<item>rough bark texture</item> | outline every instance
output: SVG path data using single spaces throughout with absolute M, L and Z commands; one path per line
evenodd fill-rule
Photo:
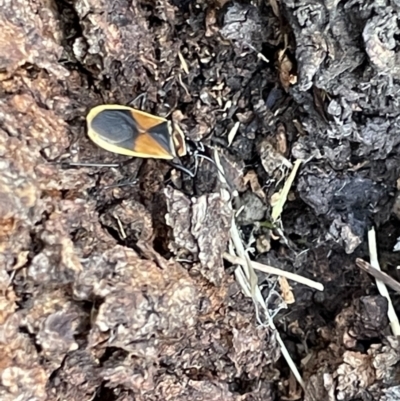
M 355 259 L 368 257 L 366 233 L 373 224 L 378 234 L 378 248 L 383 270 L 397 278 L 400 206 L 400 74 L 399 31 L 400 1 L 273 0 L 256 2 L 183 0 L 0 0 L 0 399 L 6 401 L 99 400 L 233 400 L 400 400 L 400 344 L 389 333 L 386 298 L 379 296 L 373 281 L 355 265 Z M 252 259 L 315 279 L 326 286 L 322 294 L 290 281 L 294 302 L 274 317 L 277 326 L 306 383 L 309 394 L 303 394 L 282 360 L 274 333 L 258 324 L 253 303 L 242 295 L 231 268 L 222 258 L 228 248 L 233 211 L 221 193 L 216 167 L 205 158 L 188 156 L 181 162 L 197 173 L 193 179 L 159 160 L 132 160 L 98 149 L 85 135 L 85 117 L 90 108 L 103 103 L 128 104 L 177 122 L 190 142 L 202 142 L 208 157 L 216 147 L 229 184 L 240 193 L 234 204 L 237 224 Z M 297 157 L 305 160 L 287 198 L 280 231 L 270 222 L 271 206 Z M 260 273 L 258 279 L 272 314 L 282 306 L 277 280 Z M 98 167 L 66 168 L 64 162 L 121 162 L 120 168 Z M 391 293 L 395 308 L 400 313 L 399 295 Z

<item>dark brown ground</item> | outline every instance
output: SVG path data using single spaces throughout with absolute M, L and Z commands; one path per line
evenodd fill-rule
M 378 295 L 374 281 L 354 264 L 357 257 L 368 259 L 366 232 L 374 224 L 378 235 L 378 250 L 383 269 L 395 278 L 400 258 L 393 250 L 400 233 L 400 202 L 398 196 L 400 165 L 400 74 L 399 31 L 400 4 L 397 0 L 377 1 L 293 0 L 245 2 L 189 0 L 15 0 L 0 2 L 0 397 L 1 401 L 85 400 L 247 400 L 400 400 L 400 343 L 391 334 L 386 315 L 388 301 Z M 305 396 L 281 356 L 274 333 L 257 325 L 253 303 L 242 295 L 231 266 L 221 260 L 229 240 L 231 211 L 219 192 L 214 167 L 202 159 L 194 181 L 160 161 L 136 160 L 119 168 L 65 168 L 54 161 L 122 162 L 127 159 L 96 148 L 85 135 L 85 117 L 90 107 L 105 103 L 127 104 L 175 120 L 190 139 L 218 148 L 227 175 L 238 191 L 243 210 L 237 220 L 245 244 L 253 248 L 252 259 L 304 275 L 326 285 L 323 293 L 290 281 L 295 300 L 274 317 L 277 326 L 310 391 Z M 283 162 L 305 158 L 282 214 L 283 237 L 270 225 L 271 196 L 281 188 L 288 173 Z M 282 304 L 281 289 L 275 277 L 258 276 L 272 313 Z M 241 123 L 232 144 L 228 147 L 228 135 L 237 121 Z M 392 292 L 393 303 L 400 315 L 400 297 Z M 194 161 L 189 157 L 183 161 L 191 169 Z

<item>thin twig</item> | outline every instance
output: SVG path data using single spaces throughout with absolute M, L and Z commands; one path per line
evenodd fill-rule
M 386 298 L 388 302 L 388 316 L 393 335 L 398 336 L 400 335 L 400 324 L 387 289 L 384 283 L 380 280 L 376 278 L 376 284 L 380 294 Z M 370 257 L 370 263 L 372 267 L 380 271 L 380 267 L 378 259 L 376 240 L 375 231 L 373 227 L 368 233 L 368 241 Z
M 371 275 L 375 278 L 381 281 L 392 289 L 397 292 L 400 292 L 400 283 L 384 272 L 376 269 L 375 268 L 371 266 L 371 264 L 363 260 L 364 259 L 357 258 L 356 261 L 356 265 L 361 269 Z
M 293 281 L 306 285 L 319 291 L 324 291 L 324 286 L 320 283 L 304 277 L 294 273 L 289 272 L 267 265 L 257 262 L 251 260 L 251 266 L 255 269 L 263 272 L 269 274 L 281 276 Z M 243 267 L 246 262 L 239 257 L 234 256 L 224 252 L 223 258 L 233 264 L 239 264 Z

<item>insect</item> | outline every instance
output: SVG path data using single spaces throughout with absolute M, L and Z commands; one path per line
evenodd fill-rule
M 171 122 L 165 119 L 127 106 L 117 105 L 100 105 L 91 109 L 86 118 L 88 135 L 93 142 L 100 147 L 108 151 L 122 155 L 143 158 L 151 158 L 168 160 L 172 160 L 187 155 L 186 143 L 183 133 L 178 129 L 173 129 Z
M 171 122 L 166 119 L 126 106 L 109 104 L 93 107 L 86 116 L 88 137 L 98 146 L 108 151 L 122 155 L 143 158 L 164 159 L 177 168 L 194 178 L 198 168 L 198 159 L 202 158 L 212 163 L 221 172 L 214 160 L 204 154 L 205 149 L 203 144 L 187 140 L 178 126 L 172 126 Z M 195 171 L 191 171 L 182 165 L 180 158 L 186 155 L 194 156 L 195 163 Z M 90 164 L 96 166 L 98 164 Z

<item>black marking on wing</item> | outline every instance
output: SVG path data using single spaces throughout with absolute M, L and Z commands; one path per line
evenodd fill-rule
M 168 122 L 164 122 L 156 126 L 149 129 L 148 132 L 167 152 L 171 154 L 172 153 L 171 144 L 171 140 Z
M 137 125 L 129 110 L 120 110 L 116 109 L 114 110 L 106 110 L 102 111 L 93 118 L 91 125 L 93 129 L 100 135 L 102 139 L 112 144 L 116 144 L 125 148 L 132 149 L 134 143 L 139 133 Z

